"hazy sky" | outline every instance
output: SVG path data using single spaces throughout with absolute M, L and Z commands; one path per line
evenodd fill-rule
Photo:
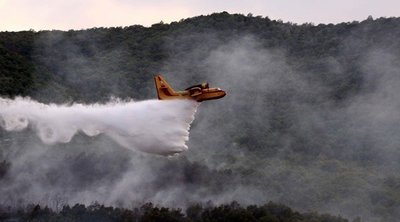
M 272 19 L 280 19 L 297 23 L 312 22 L 316 24 L 321 23 L 334 23 L 365 19 L 369 14 L 375 18 L 382 17 L 400 16 L 400 0 L 394 0 L 268 0 L 161 0 L 44 0 L 0 0 L 0 31 L 15 31 L 32 29 L 37 30 L 59 29 L 63 30 L 89 28 L 94 27 L 127 26 L 137 24 L 147 26 L 162 21 L 166 22 L 177 21 L 181 19 L 199 15 L 205 15 L 215 12 L 226 11 L 230 13 L 237 13 L 267 16 Z

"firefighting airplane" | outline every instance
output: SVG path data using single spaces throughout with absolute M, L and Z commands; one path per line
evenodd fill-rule
M 226 95 L 225 91 L 224 91 L 219 88 L 209 88 L 209 83 L 204 83 L 197 85 L 192 86 L 188 88 L 183 91 L 174 91 L 168 84 L 161 75 L 156 75 L 154 78 L 158 96 L 159 100 L 182 99 L 187 99 L 196 100 L 197 102 L 201 102 L 206 100 L 210 100 L 219 99 Z

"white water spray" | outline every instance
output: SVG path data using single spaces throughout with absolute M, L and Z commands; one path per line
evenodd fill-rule
M 194 116 L 198 103 L 193 101 L 185 100 L 172 100 L 166 101 L 154 100 L 150 100 L 138 102 L 129 101 L 127 102 L 115 101 L 104 104 L 94 104 L 90 105 L 78 104 L 67 105 L 43 104 L 28 98 L 19 98 L 13 100 L 9 99 L 0 98 L 0 126 L 9 131 L 19 131 L 29 127 L 35 130 L 37 134 L 43 142 L 47 144 L 62 143 L 68 143 L 76 133 L 82 132 L 89 136 L 95 136 L 99 134 L 106 134 L 122 146 L 129 149 L 134 149 L 149 153 L 164 155 L 171 155 L 182 152 L 188 149 L 186 142 L 189 138 L 189 130 L 191 122 L 194 120 Z

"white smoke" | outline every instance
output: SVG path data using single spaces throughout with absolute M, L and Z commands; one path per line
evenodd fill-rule
M 125 148 L 138 150 L 149 153 L 164 155 L 171 155 L 182 152 L 188 149 L 186 142 L 189 138 L 189 131 L 190 125 L 193 120 L 198 103 L 193 101 L 183 100 L 171 100 L 167 101 L 151 100 L 138 102 L 128 101 L 127 102 L 117 101 L 110 102 L 106 104 L 94 104 L 90 105 L 78 104 L 67 105 L 43 104 L 28 98 L 22 98 L 20 97 L 13 100 L 10 99 L 0 98 L 0 126 L 9 131 L 19 131 L 29 127 L 33 129 L 44 143 L 48 144 L 63 143 L 68 143 L 76 133 L 82 132 L 89 136 L 95 136 L 101 134 L 107 135 Z

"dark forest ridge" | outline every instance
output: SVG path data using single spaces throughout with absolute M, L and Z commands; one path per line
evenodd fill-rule
M 272 22 L 285 23 L 283 24 L 297 25 L 301 26 L 302 25 L 321 26 L 328 25 L 333 25 L 344 24 L 357 23 L 362 22 L 357 20 L 349 21 L 345 21 L 334 23 L 319 23 L 309 22 L 301 23 L 289 21 L 283 21 L 280 19 L 269 18 L 269 16 L 255 15 L 252 13 L 248 13 L 247 15 L 238 13 L 229 13 L 224 11 L 219 13 L 214 13 L 207 15 L 201 15 L 195 16 L 188 18 L 183 19 L 183 18 L 178 21 L 166 22 L 161 21 L 148 26 L 137 24 L 125 26 L 117 26 L 97 27 L 78 29 L 70 29 L 66 30 L 56 29 L 51 29 L 33 30 L 35 29 L 16 31 L 0 31 L 0 33 L 4 32 L 5 33 L 12 33 L 32 31 L 35 32 L 61 31 L 63 32 L 80 31 L 86 31 L 96 29 L 106 29 L 121 28 L 125 29 L 133 27 L 142 28 L 153 28 L 153 27 L 161 24 L 164 25 L 174 25 L 185 22 L 191 22 L 192 20 L 203 19 L 204 17 L 208 17 L 217 15 L 221 14 L 233 16 L 241 16 L 251 18 L 261 19 L 268 20 Z M 375 20 L 388 19 L 395 19 L 399 17 L 383 17 L 375 18 Z M 366 19 L 370 20 L 374 20 L 374 18 L 370 14 Z
M 238 38 L 244 35 L 254 35 L 263 47 L 284 49 L 289 57 L 302 58 L 299 65 L 309 71 L 326 71 L 317 66 L 316 61 L 308 61 L 311 59 L 329 56 L 338 56 L 341 41 L 354 34 L 359 36 L 362 43 L 369 47 L 378 44 L 387 47 L 399 45 L 385 40 L 398 35 L 399 30 L 400 18 L 390 18 L 368 19 L 361 22 L 342 23 L 335 25 L 318 25 L 306 24 L 300 25 L 273 20 L 267 18 L 246 16 L 238 14 L 231 15 L 224 12 L 205 16 L 200 16 L 168 24 L 155 24 L 148 28 L 137 26 L 106 28 L 98 28 L 76 31 L 46 31 L 0 32 L 0 39 L 0 94 L 9 96 L 24 95 L 43 100 L 47 92 L 37 96 L 37 91 L 42 91 L 44 85 L 52 87 L 55 91 L 51 93 L 53 100 L 62 101 L 65 97 L 75 100 L 85 100 L 96 101 L 105 99 L 112 95 L 126 97 L 142 98 L 138 92 L 144 90 L 150 93 L 148 84 L 140 84 L 148 81 L 154 73 L 158 72 L 166 61 L 173 56 L 165 47 L 179 36 L 190 35 L 199 35 L 190 37 L 194 46 L 201 47 L 201 38 L 211 35 L 219 40 L 211 43 L 203 49 L 210 50 L 223 42 Z M 80 83 L 65 82 L 60 72 L 69 74 L 67 70 L 58 70 L 58 66 L 63 66 L 67 63 L 69 58 L 77 54 L 92 65 L 97 66 L 101 62 L 109 71 L 113 71 L 121 79 L 110 86 L 100 84 L 98 75 L 107 75 L 105 70 L 86 70 L 87 74 L 80 80 L 85 83 L 89 81 L 88 90 L 83 91 L 82 87 L 76 87 Z M 337 93 L 339 97 L 344 96 L 350 88 L 345 80 Z M 355 59 L 361 52 L 354 51 L 353 55 L 348 55 L 342 59 Z M 120 50 L 122 54 L 115 56 L 108 50 Z M 113 66 L 112 60 L 119 63 L 117 67 L 108 67 L 107 63 Z M 352 71 L 348 76 L 355 76 L 357 71 L 349 67 Z M 116 85 L 118 92 L 113 91 Z M 344 63 L 347 67 L 352 65 Z M 61 61 L 62 57 L 67 60 Z M 50 46 L 52 50 L 48 52 Z
M 57 212 L 47 207 L 40 207 L 40 205 L 31 205 L 23 209 L 8 212 L 0 210 L 0 220 L 5 221 L 12 221 L 16 220 L 29 221 L 75 221 L 105 221 L 109 222 L 116 221 L 133 221 L 152 222 L 156 221 L 165 222 L 204 222 L 209 221 L 222 222 L 226 221 L 237 222 L 249 221 L 254 222 L 307 222 L 311 221 L 316 222 L 348 222 L 348 220 L 338 216 L 332 216 L 328 214 L 306 213 L 301 214 L 283 205 L 275 204 L 270 202 L 261 206 L 254 205 L 246 207 L 240 206 L 236 201 L 229 204 L 217 206 L 205 206 L 198 204 L 189 206 L 186 210 L 155 206 L 151 203 L 147 203 L 139 207 L 132 209 L 128 209 L 109 207 L 96 203 L 86 207 L 84 204 L 76 204 L 72 207 L 68 206 L 64 206 Z

